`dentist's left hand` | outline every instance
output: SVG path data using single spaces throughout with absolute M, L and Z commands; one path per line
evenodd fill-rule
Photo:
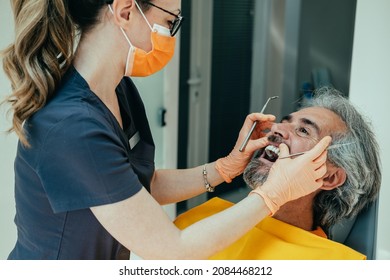
M 215 167 L 226 183 L 230 183 L 234 178 L 242 173 L 252 157 L 254 152 L 268 145 L 268 141 L 264 130 L 270 129 L 276 117 L 268 114 L 266 115 L 259 113 L 252 113 L 246 117 L 245 121 L 241 129 L 236 143 L 233 149 L 227 157 L 221 158 L 216 161 L 216 167 Z M 257 121 L 257 124 L 244 150 L 240 153 L 239 148 L 245 139 L 255 121 Z

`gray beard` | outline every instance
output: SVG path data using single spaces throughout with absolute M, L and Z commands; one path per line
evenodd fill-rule
M 262 186 L 266 180 L 267 180 L 270 169 L 270 167 L 261 162 L 258 158 L 253 158 L 249 163 L 244 171 L 243 178 L 246 183 L 250 188 L 255 189 L 258 187 Z

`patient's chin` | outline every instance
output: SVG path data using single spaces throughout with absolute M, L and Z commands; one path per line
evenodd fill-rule
M 267 179 L 269 173 L 270 167 L 262 163 L 261 161 L 257 160 L 252 160 L 248 165 L 244 172 L 243 176 L 244 180 L 249 187 L 253 189 L 262 186 Z

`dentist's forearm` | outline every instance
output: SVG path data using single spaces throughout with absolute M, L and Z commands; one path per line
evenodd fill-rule
M 196 196 L 205 192 L 206 192 L 205 180 L 203 174 L 204 165 L 193 168 L 177 170 L 156 170 L 151 185 L 151 195 L 162 205 L 179 202 Z M 216 187 L 223 182 L 223 179 L 215 168 L 215 162 L 206 164 L 206 169 L 207 173 L 206 177 L 207 181 L 212 187 Z

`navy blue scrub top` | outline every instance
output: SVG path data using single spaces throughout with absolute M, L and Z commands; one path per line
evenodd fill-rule
M 109 110 L 90 89 L 87 83 L 72 66 L 63 78 L 62 85 L 44 107 L 27 120 L 24 125 L 31 148 L 25 148 L 19 142 L 15 163 L 15 189 L 16 211 L 15 221 L 18 234 L 17 242 L 8 259 L 128 259 L 130 253 L 104 229 L 91 212 L 90 207 L 118 202 L 131 197 L 144 187 L 149 191 L 151 179 L 154 172 L 154 145 L 143 103 L 135 86 L 129 78 L 124 78 L 118 86 L 116 91 L 119 101 L 123 125 L 123 129 Z

